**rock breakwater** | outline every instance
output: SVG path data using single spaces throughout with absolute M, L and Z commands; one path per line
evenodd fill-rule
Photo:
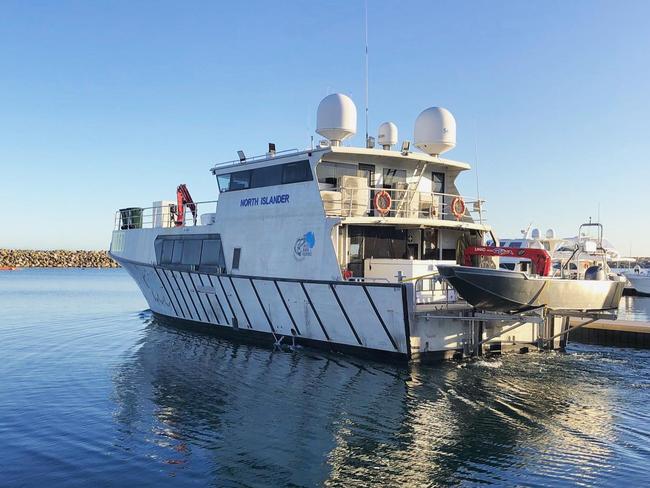
M 110 258 L 107 251 L 61 250 L 24 250 L 0 249 L 0 267 L 65 267 L 88 268 L 115 268 L 120 266 L 115 261 Z

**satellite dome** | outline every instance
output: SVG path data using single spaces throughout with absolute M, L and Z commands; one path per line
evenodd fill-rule
M 532 231 L 531 235 L 532 239 L 540 239 L 540 231 L 538 228 L 534 228 Z
M 384 122 L 379 126 L 378 135 L 378 143 L 382 145 L 383 149 L 389 150 L 391 146 L 397 144 L 398 140 L 398 128 L 394 123 L 390 122 Z
M 439 155 L 454 148 L 456 144 L 456 123 L 454 117 L 447 109 L 439 107 L 430 107 L 420 113 L 415 122 L 414 139 L 415 145 L 424 152 L 431 155 Z
M 546 231 L 546 238 L 549 239 L 555 239 L 555 233 L 554 229 L 550 228 Z
M 355 104 L 347 95 L 336 93 L 327 96 L 320 102 L 317 112 L 317 127 L 316 132 L 330 141 L 333 146 L 338 145 L 342 141 L 356 133 L 357 123 L 357 112 Z

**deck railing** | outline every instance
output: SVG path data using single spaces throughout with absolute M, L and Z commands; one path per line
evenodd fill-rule
M 330 216 L 353 217 L 362 217 L 366 216 L 448 220 L 485 222 L 485 200 L 467 198 L 456 194 L 416 191 L 406 189 L 334 187 L 330 188 L 320 188 L 326 214 Z M 386 192 L 390 197 L 390 207 L 381 212 L 375 204 L 375 199 L 379 192 Z M 455 208 L 451 208 L 456 198 L 460 198 L 462 203 L 455 202 Z M 383 199 L 384 206 L 387 199 Z
M 176 204 L 171 203 L 163 205 L 148 207 L 133 207 L 121 209 L 115 212 L 114 227 L 115 230 L 124 230 L 148 228 L 168 228 L 177 226 L 176 221 L 178 213 Z M 184 205 L 184 219 L 183 226 L 205 225 L 214 222 L 213 216 L 216 209 L 217 201 L 212 201 L 204 201 Z M 195 221 L 190 206 L 195 205 L 197 217 Z

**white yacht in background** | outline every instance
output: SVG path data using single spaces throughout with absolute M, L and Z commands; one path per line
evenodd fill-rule
M 650 296 L 650 271 L 637 264 L 630 270 L 623 273 L 623 274 L 627 279 L 631 287 L 635 290 L 638 295 L 645 296 Z
M 356 132 L 356 107 L 349 97 L 334 93 L 321 101 L 317 115 L 317 133 L 326 138 L 315 148 L 277 152 L 273 143 L 263 156 L 247 157 L 241 150 L 236 160 L 215 165 L 211 171 L 219 188 L 218 202 L 194 202 L 184 184 L 178 187 L 176 203 L 162 200 L 147 208 L 123 208 L 117 214 L 109 253 L 135 279 L 155 316 L 161 320 L 201 327 L 221 335 L 271 344 L 294 343 L 402 360 L 433 360 L 523 344 L 551 346 L 557 344 L 557 328 L 568 328 L 568 321 L 549 315 L 532 316 L 483 315 L 450 292 L 446 284 L 436 280 L 437 266 L 462 262 L 465 248 L 484 245 L 488 238 L 497 241 L 483 216 L 485 202 L 461 196 L 455 181 L 471 167 L 466 163 L 443 158 L 439 155 L 456 146 L 456 124 L 449 110 L 434 107 L 424 110 L 415 121 L 414 152 L 405 140 L 398 151 L 392 148 L 398 141 L 397 127 L 391 123 L 381 124 L 378 137 L 381 148 L 374 148 L 371 137 L 364 148 L 342 146 L 342 142 Z

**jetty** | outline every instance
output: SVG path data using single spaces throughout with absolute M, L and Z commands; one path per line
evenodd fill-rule
M 650 322 L 631 321 L 621 320 L 599 320 L 599 321 L 571 330 L 569 334 L 569 341 L 588 344 L 623 347 L 646 348 L 650 348 Z M 572 319 L 571 324 L 573 327 L 579 323 L 579 319 Z
M 110 257 L 107 251 L 81 250 L 30 250 L 0 249 L 0 270 L 13 270 L 19 268 L 115 268 L 120 266 Z

